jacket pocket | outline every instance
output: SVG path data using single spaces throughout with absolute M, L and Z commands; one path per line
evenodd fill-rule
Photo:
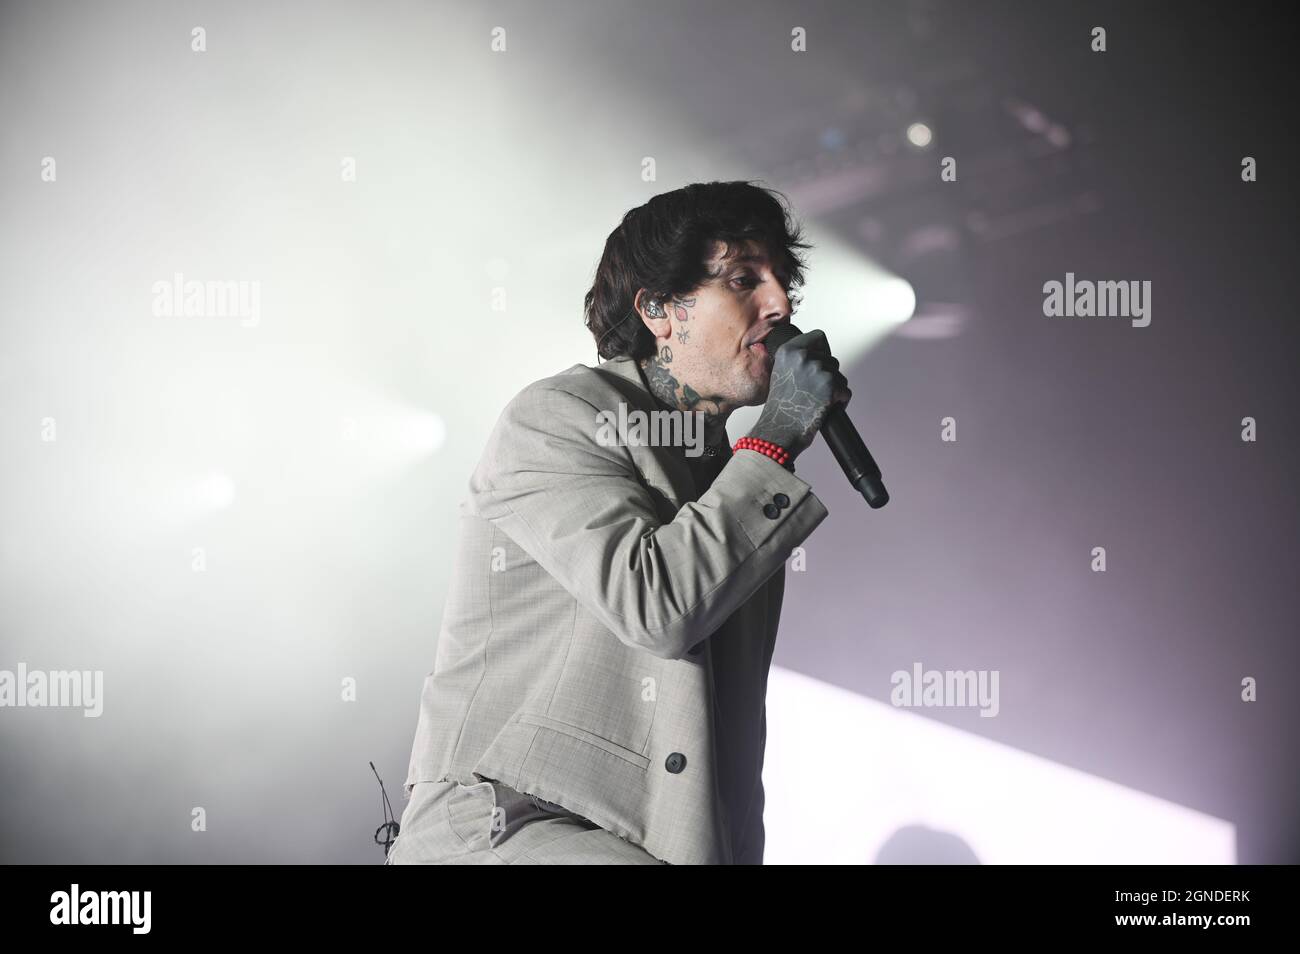
M 454 789 L 448 794 L 445 809 L 448 826 L 469 851 L 480 851 L 491 847 L 492 832 L 499 826 L 495 791 L 491 782 L 486 780 L 472 785 L 456 782 Z
M 638 752 L 617 744 L 597 734 L 578 726 L 537 713 L 519 713 L 515 720 L 520 723 L 539 726 L 599 748 L 632 764 L 644 771 L 649 769 L 650 760 Z

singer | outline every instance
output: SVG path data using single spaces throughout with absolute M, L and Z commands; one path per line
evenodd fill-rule
M 584 307 L 601 362 L 581 365 L 524 386 L 503 410 L 470 481 L 433 670 L 425 678 L 404 794 L 408 800 L 388 864 L 762 864 L 765 837 L 762 771 L 766 733 L 765 693 L 783 599 L 785 560 L 827 517 L 827 509 L 793 468 L 835 404 L 847 404 L 852 394 L 822 331 L 799 334 L 771 353 L 762 340 L 779 324 L 791 322 L 791 292 L 803 283 L 805 243 L 778 193 L 747 182 L 710 182 L 663 193 L 627 213 L 608 238 Z M 598 413 L 617 414 L 620 402 L 644 411 L 704 412 L 705 452 L 694 457 L 678 446 L 618 444 L 597 441 Z M 765 405 L 753 430 L 730 448 L 725 423 L 735 407 Z

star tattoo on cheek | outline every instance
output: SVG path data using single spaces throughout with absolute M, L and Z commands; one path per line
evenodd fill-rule
M 679 329 L 677 335 L 678 339 L 681 344 L 685 344 L 689 336 L 689 332 L 684 329 Z

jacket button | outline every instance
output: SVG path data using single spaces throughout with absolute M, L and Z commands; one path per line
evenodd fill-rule
M 775 504 L 769 503 L 763 506 L 763 512 L 769 519 L 775 519 L 780 515 L 781 509 Z
M 777 492 L 773 498 L 773 502 L 779 507 L 784 509 L 789 506 L 790 502 L 788 496 L 783 493 Z
M 682 753 L 674 752 L 669 755 L 665 762 L 665 766 L 668 771 L 675 774 L 679 773 L 684 769 L 686 762 L 686 758 Z

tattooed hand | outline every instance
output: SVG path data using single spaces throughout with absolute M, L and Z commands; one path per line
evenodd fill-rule
M 830 408 L 835 404 L 847 405 L 852 395 L 846 378 L 839 370 L 839 362 L 831 353 L 824 333 L 818 329 L 794 337 L 775 352 L 767 401 L 750 435 L 773 442 L 788 450 L 792 460 L 812 443 Z

